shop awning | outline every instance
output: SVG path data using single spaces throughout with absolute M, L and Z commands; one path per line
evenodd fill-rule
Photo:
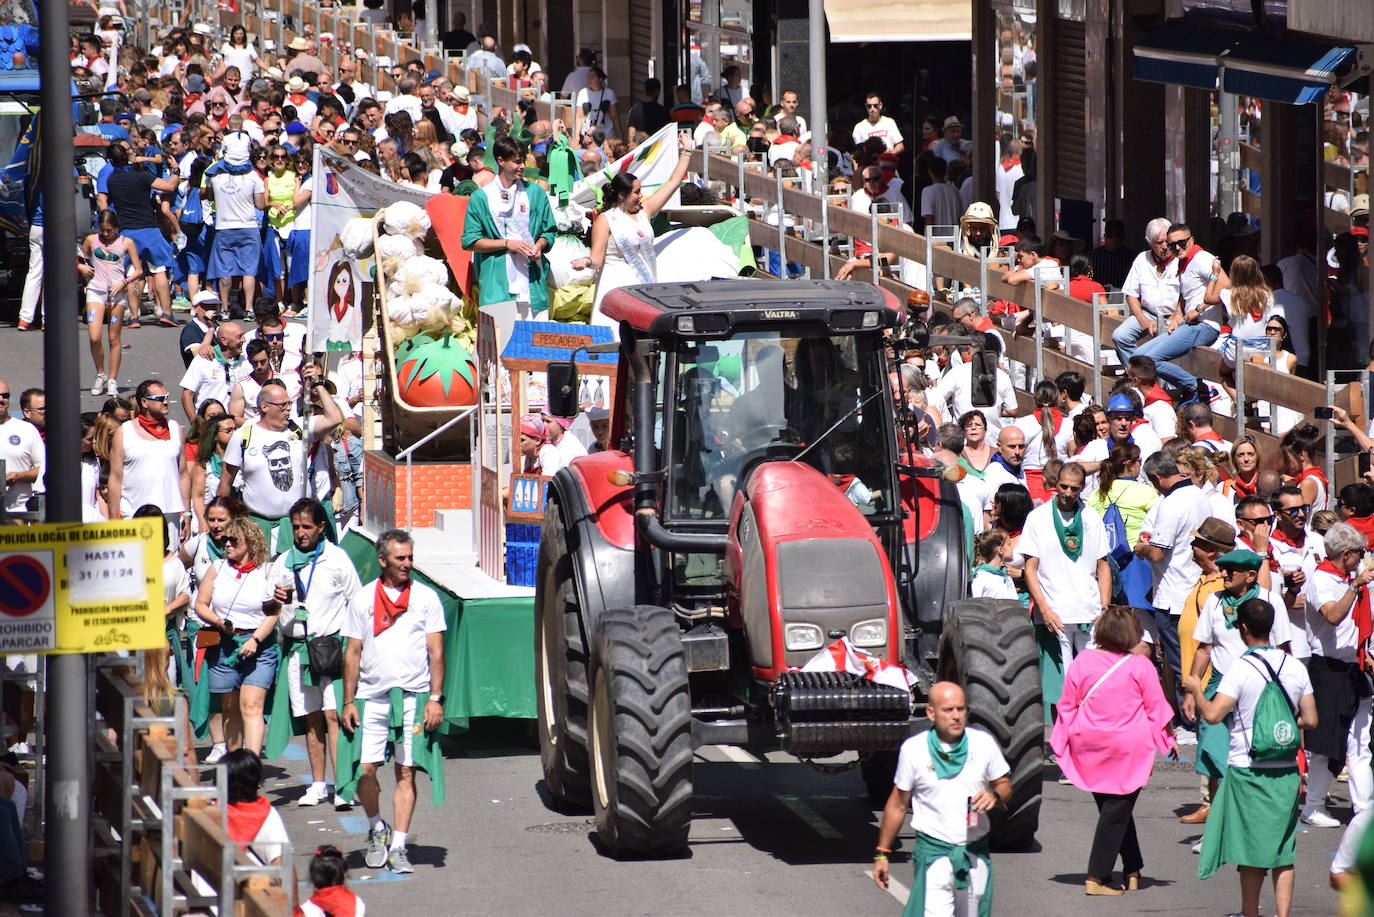
M 971 41 L 971 5 L 969 0 L 824 0 L 824 8 L 832 42 L 843 43 L 913 41 Z
M 1134 48 L 1133 73 L 1137 79 L 1216 90 L 1219 76 L 1226 92 L 1293 104 L 1315 102 L 1353 66 L 1356 48 L 1276 38 L 1256 34 L 1202 27 L 1178 19 L 1152 34 Z

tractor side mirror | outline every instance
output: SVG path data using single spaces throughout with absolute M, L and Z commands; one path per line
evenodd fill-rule
M 576 366 L 572 361 L 548 363 L 546 371 L 547 389 L 547 402 L 546 409 L 549 414 L 559 417 L 575 417 L 579 410 L 578 395 L 578 375 Z
M 972 353 L 972 380 L 971 403 L 976 407 L 990 407 L 996 404 L 996 374 L 997 368 L 996 353 L 988 348 L 977 348 Z

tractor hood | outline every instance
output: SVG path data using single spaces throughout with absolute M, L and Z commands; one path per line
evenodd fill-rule
M 902 641 L 894 576 L 882 546 L 865 517 L 827 476 L 802 462 L 768 461 L 757 466 L 733 502 L 725 562 L 729 609 L 744 625 L 755 675 L 768 680 L 802 664 L 838 637 L 847 637 L 857 646 L 888 661 L 900 662 Z

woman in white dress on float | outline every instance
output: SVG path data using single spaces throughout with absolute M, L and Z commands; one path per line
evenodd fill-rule
M 578 270 L 591 267 L 598 272 L 592 318 L 593 323 L 612 326 L 619 324 L 603 315 L 601 309 L 604 298 L 612 290 L 629 285 L 652 283 L 658 278 L 651 221 L 676 192 L 686 174 L 694 145 L 689 132 L 679 132 L 679 158 L 671 176 L 647 198 L 642 196 L 640 179 L 627 171 L 617 175 L 603 188 L 603 210 L 592 225 L 590 256 L 574 260 L 571 266 Z

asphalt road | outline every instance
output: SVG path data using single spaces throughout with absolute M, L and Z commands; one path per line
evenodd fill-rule
M 304 749 L 298 743 L 268 769 L 267 796 L 282 807 L 302 878 L 312 850 L 321 843 L 335 843 L 350 854 L 353 882 L 375 915 L 557 914 L 561 917 L 632 915 L 768 914 L 773 915 L 899 914 L 912 871 L 905 857 L 894 862 L 895 894 L 879 890 L 866 875 L 877 826 L 857 772 L 825 776 L 782 754 L 760 761 L 734 749 L 702 748 L 694 774 L 696 802 L 689 857 L 672 861 L 619 863 L 601 854 L 588 818 L 563 816 L 547 807 L 540 794 L 540 766 L 528 723 L 492 720 L 454 747 L 445 767 L 449 801 L 441 811 L 430 808 L 424 777 L 410 844 L 416 872 L 403 878 L 362 866 L 366 824 L 360 809 L 336 813 L 331 806 L 298 809 L 294 803 L 309 781 Z M 994 913 L 1230 914 L 1240 906 L 1235 873 L 1225 869 L 1206 882 L 1195 879 L 1196 859 L 1188 850 L 1200 832 L 1176 821 L 1199 797 L 1191 766 L 1161 761 L 1135 812 L 1147 863 L 1143 890 L 1115 899 L 1086 899 L 1081 888 L 1095 814 L 1090 796 L 1055 782 L 1049 769 L 1037 851 L 994 855 Z M 129 333 L 120 383 L 125 395 L 143 378 L 161 378 L 176 396 L 182 365 L 176 354 L 177 330 L 145 326 Z M 1295 914 L 1334 914 L 1336 897 L 1326 886 L 1326 873 L 1341 831 L 1313 829 L 1300 833 Z M 42 383 L 42 336 L 0 327 L 0 375 L 15 393 Z M 83 387 L 91 382 L 84 327 L 72 319 L 65 332 L 80 337 Z M 104 400 L 82 390 L 82 410 L 96 410 Z

